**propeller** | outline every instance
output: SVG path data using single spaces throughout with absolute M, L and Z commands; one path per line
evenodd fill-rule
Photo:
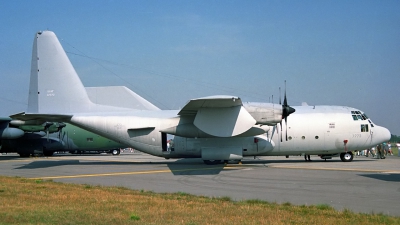
M 285 86 L 284 101 L 282 107 L 282 119 L 286 120 L 285 121 L 286 127 L 286 141 L 288 140 L 287 135 L 287 117 L 291 114 L 295 112 L 295 109 L 289 106 L 287 102 L 286 89 L 286 79 L 285 82 Z M 281 142 L 282 140 L 282 135 L 281 137 Z M 281 128 L 282 130 L 282 125 Z
M 61 122 L 62 123 L 58 123 L 58 126 L 57 126 L 59 134 L 58 135 L 59 140 L 63 140 L 61 138 L 62 129 L 66 126 L 66 124 Z
M 44 127 L 44 131 L 46 132 L 47 142 L 49 142 L 49 129 L 51 125 L 52 127 L 53 123 L 54 122 L 45 122 Z

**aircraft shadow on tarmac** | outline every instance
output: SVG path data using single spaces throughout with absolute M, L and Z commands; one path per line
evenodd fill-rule
M 400 174 L 383 173 L 379 173 L 377 174 L 360 174 L 360 176 L 362 176 L 366 177 L 380 180 L 384 181 L 395 182 L 400 182 Z
M 167 160 L 157 161 L 144 161 L 140 162 L 136 161 L 135 162 L 129 161 L 88 161 L 80 159 L 70 159 L 62 160 L 62 157 L 57 157 L 57 160 L 53 160 L 52 161 L 50 157 L 49 160 L 45 160 L 33 161 L 14 169 L 33 169 L 48 168 L 62 166 L 78 165 L 81 166 L 101 166 L 122 165 L 126 165 L 130 166 L 135 165 L 166 165 L 171 171 L 175 175 L 206 175 L 219 174 L 227 166 L 223 164 L 209 165 L 204 164 L 201 159 L 179 159 L 175 161 L 168 162 Z M 273 164 L 286 163 L 314 163 L 312 162 L 306 162 L 302 159 L 296 160 L 277 160 L 251 159 L 247 159 L 241 162 L 243 166 L 252 166 L 250 165 L 263 166 L 268 167 L 268 164 L 275 163 Z M 242 169 L 242 166 L 231 162 L 228 166 L 230 170 L 238 169 Z M 315 160 L 315 162 L 323 162 L 323 160 Z M 326 162 L 337 162 L 332 160 Z
M 162 164 L 160 163 L 147 163 L 127 162 L 116 162 L 108 161 L 110 162 L 105 161 L 101 162 L 102 161 L 83 161 L 83 162 L 79 160 L 57 160 L 55 161 L 48 160 L 44 161 L 34 161 L 19 167 L 14 168 L 17 169 L 33 169 L 48 168 L 62 166 L 69 166 L 73 165 L 86 166 L 101 166 L 122 165 L 129 165 L 138 164 L 136 165 L 143 164 Z
M 125 166 L 140 165 L 166 165 L 171 171 L 175 175 L 208 175 L 219 174 L 223 170 L 225 165 L 221 164 L 217 165 L 205 165 L 202 160 L 194 159 L 184 159 L 171 162 L 162 161 L 156 162 L 149 161 L 147 162 L 111 161 L 90 161 L 80 160 L 47 160 L 33 161 L 14 169 L 39 169 L 56 167 L 65 166 L 72 166 L 76 165 L 83 166 L 98 166 L 105 167 L 114 165 L 115 166 L 120 166 L 127 165 Z
M 1 155 L 0 160 L 1 161 L 3 161 L 15 159 L 20 159 L 20 156 L 16 156 L 6 155 Z
M 221 173 L 225 166 L 224 164 L 208 165 L 204 164 L 202 160 L 198 159 L 179 159 L 174 162 L 170 163 L 167 163 L 168 168 L 170 169 L 173 174 L 178 176 L 181 175 L 216 175 Z

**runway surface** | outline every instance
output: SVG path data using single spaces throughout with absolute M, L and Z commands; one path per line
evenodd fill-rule
M 383 160 L 373 159 L 362 156 L 355 157 L 353 162 L 347 163 L 341 162 L 339 158 L 335 158 L 325 161 L 315 156 L 311 156 L 312 162 L 305 162 L 301 156 L 281 157 L 262 157 L 258 159 L 246 158 L 241 166 L 237 164 L 219 165 L 206 165 L 199 159 L 190 159 L 168 160 L 139 153 L 123 153 L 118 156 L 104 155 L 57 155 L 52 157 L 26 158 L 19 158 L 17 154 L 0 155 L 0 175 L 9 176 L 16 176 L 34 179 L 51 179 L 58 182 L 62 182 L 108 186 L 121 186 L 133 189 L 160 192 L 183 192 L 198 195 L 220 197 L 227 196 L 234 200 L 257 199 L 280 203 L 288 202 L 298 205 L 308 205 L 327 204 L 339 210 L 348 209 L 356 212 L 371 213 L 382 213 L 394 216 L 400 216 L 400 157 L 390 156 Z

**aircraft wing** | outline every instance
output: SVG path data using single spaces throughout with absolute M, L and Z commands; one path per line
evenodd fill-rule
M 212 96 L 208 97 L 200 98 L 190 100 L 180 111 L 177 115 L 184 116 L 195 116 L 193 124 L 205 133 L 218 137 L 232 137 L 244 133 L 255 125 L 256 121 L 242 105 L 242 101 L 239 97 L 231 96 Z
M 16 114 L 9 116 L 13 119 L 21 120 L 25 121 L 32 120 L 40 120 L 56 122 L 66 122 L 72 118 L 72 115 L 53 114 L 31 114 L 23 112 L 21 113 Z

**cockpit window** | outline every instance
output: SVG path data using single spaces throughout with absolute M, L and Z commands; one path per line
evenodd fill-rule
M 370 123 L 371 127 L 375 127 L 374 126 L 371 120 L 368 119 L 369 123 Z
M 367 120 L 368 118 L 367 116 L 359 111 L 351 111 L 352 117 L 354 121 L 359 120 Z

